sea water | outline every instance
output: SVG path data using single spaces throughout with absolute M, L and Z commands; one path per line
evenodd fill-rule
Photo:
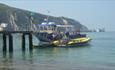
M 4 53 L 2 51 L 2 36 L 0 36 L 0 70 L 115 70 L 115 36 L 115 32 L 90 32 L 85 34 L 89 35 L 88 36 L 92 38 L 92 41 L 88 44 L 90 45 L 84 46 L 66 47 L 56 47 L 38 48 L 34 48 L 32 52 L 29 52 L 28 47 L 28 40 L 25 42 L 27 42 L 26 47 L 26 51 L 24 52 L 21 51 L 21 36 L 19 35 L 14 35 L 14 49 L 13 53 L 8 53 L 10 52 Z M 36 41 L 34 37 L 34 42 L 37 42 L 37 39 Z

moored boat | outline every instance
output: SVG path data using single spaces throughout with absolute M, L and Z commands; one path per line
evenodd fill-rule
M 78 38 L 67 40 L 61 40 L 63 39 L 54 41 L 51 43 L 54 44 L 56 46 L 69 46 L 80 45 L 84 45 L 89 44 L 87 43 L 91 41 L 91 38 L 87 37 L 80 37 L 82 38 Z
M 66 25 L 68 24 L 62 25 L 58 25 L 54 23 L 56 22 L 44 22 L 40 24 L 39 27 L 40 29 L 38 30 L 40 30 L 38 34 L 36 34 L 36 36 L 40 41 L 39 47 L 40 46 L 68 46 L 79 45 L 83 45 L 88 43 L 91 39 L 92 38 L 87 37 L 86 34 L 80 34 L 80 29 L 76 31 L 74 28 L 76 28 L 72 25 Z

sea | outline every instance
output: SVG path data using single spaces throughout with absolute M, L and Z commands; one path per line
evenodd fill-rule
M 25 52 L 20 49 L 22 49 L 21 42 L 21 35 L 13 35 L 14 42 L 13 47 L 14 47 L 14 51 L 11 53 L 8 52 L 8 51 L 5 53 L 2 52 L 2 45 L 3 47 L 2 39 L 2 35 L 0 35 L 0 70 L 115 70 L 115 32 L 86 32 L 87 35 L 92 38 L 91 42 L 89 42 L 89 45 L 82 46 L 66 47 L 51 47 L 39 48 L 37 47 L 32 50 L 34 51 L 29 51 L 28 42 L 27 38 L 26 41 L 26 50 Z M 34 44 L 37 44 L 39 42 L 35 37 L 33 40 Z

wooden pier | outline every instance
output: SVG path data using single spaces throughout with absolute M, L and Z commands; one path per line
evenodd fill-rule
M 3 52 L 7 52 L 7 48 L 9 49 L 9 52 L 13 52 L 13 35 L 11 34 L 17 34 L 17 33 L 22 35 L 22 51 L 25 51 L 26 49 L 25 44 L 26 46 L 25 42 L 26 44 L 25 36 L 28 35 L 29 45 L 29 50 L 32 51 L 33 49 L 32 35 L 34 33 L 31 31 L 1 31 L 0 34 L 2 34 L 3 38 L 2 36 L 3 40 Z M 8 46 L 10 47 L 8 48 L 7 46 Z M 9 44 L 6 43 L 8 42 Z M 7 40 L 8 38 L 8 41 Z

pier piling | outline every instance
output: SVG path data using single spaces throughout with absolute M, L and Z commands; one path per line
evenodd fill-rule
M 13 39 L 12 34 L 9 34 L 9 52 L 13 52 Z
M 6 35 L 7 34 L 3 33 L 3 52 L 6 52 L 7 50 L 7 42 Z
M 28 37 L 29 39 L 28 40 L 30 40 L 28 41 L 29 42 L 29 49 L 31 51 L 33 50 L 33 41 L 32 41 L 32 34 L 33 32 L 32 31 L 0 31 L 0 34 L 4 35 L 2 37 L 3 37 L 3 47 L 2 47 L 3 52 L 6 52 L 7 51 L 7 44 L 8 44 L 9 48 L 8 48 L 9 49 L 9 52 L 13 52 L 13 34 L 17 34 L 18 33 L 18 34 L 22 34 L 22 41 L 21 44 L 22 44 L 22 51 L 25 51 L 26 50 L 26 46 L 25 45 L 26 45 L 26 35 L 28 35 Z M 8 41 L 7 41 L 7 37 L 8 37 Z M 7 43 L 8 42 L 8 43 Z
M 33 44 L 32 39 L 32 35 L 33 34 L 29 33 L 29 50 L 33 50 L 33 46 L 32 48 Z
M 22 51 L 25 51 L 25 34 L 22 34 Z

